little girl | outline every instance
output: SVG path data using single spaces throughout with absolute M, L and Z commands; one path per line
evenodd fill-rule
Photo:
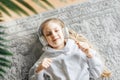
M 65 30 L 64 24 L 60 19 L 54 18 L 50 18 L 52 19 L 48 19 L 42 23 L 39 29 L 39 35 L 41 43 L 44 43 L 44 52 L 40 58 L 31 69 L 29 75 L 29 80 L 85 80 L 96 79 L 100 77 L 102 72 L 103 72 L 103 65 L 99 57 L 95 55 L 97 54 L 97 53 L 87 45 L 84 43 L 80 42 L 78 46 L 74 40 L 70 39 L 64 35 L 64 28 Z

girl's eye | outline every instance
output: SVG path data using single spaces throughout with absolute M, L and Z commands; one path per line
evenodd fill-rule
M 55 32 L 58 32 L 60 30 L 55 30 Z
M 48 36 L 52 35 L 52 33 L 50 32 L 45 35 Z
M 54 33 L 51 32 L 48 32 L 47 31 L 46 36 L 50 36 Z M 53 31 L 56 32 L 56 33 L 60 31 L 57 29 Z

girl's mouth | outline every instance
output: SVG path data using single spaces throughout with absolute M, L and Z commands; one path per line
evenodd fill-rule
M 61 38 L 55 38 L 57 39 L 53 39 L 53 42 L 58 40 L 59 39 Z

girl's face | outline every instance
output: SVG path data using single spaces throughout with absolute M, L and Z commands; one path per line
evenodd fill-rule
M 52 48 L 57 49 L 62 49 L 64 46 L 64 41 L 65 43 L 64 38 L 62 28 L 59 24 L 52 22 L 51 23 L 47 23 L 49 24 L 43 28 L 43 33 L 48 43 Z

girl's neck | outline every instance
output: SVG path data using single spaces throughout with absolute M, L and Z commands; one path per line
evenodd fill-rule
M 64 48 L 66 44 L 66 39 L 63 44 L 58 47 L 53 47 L 55 48 L 51 47 L 54 49 L 59 50 Z

